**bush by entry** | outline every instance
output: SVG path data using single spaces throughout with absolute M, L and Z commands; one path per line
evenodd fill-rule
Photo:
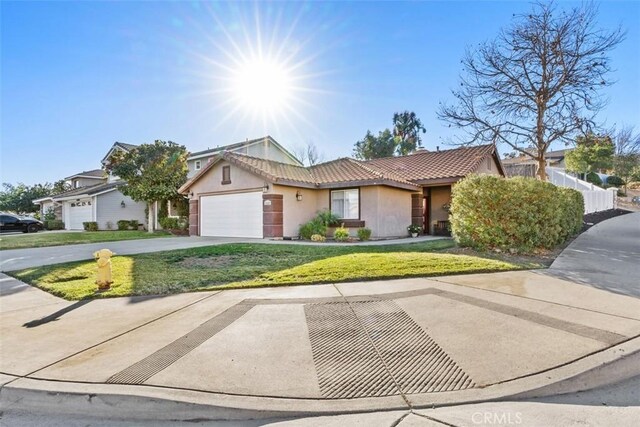
M 451 227 L 454 238 L 462 246 L 467 246 L 482 250 L 498 248 L 504 250 L 514 249 L 520 252 L 529 252 L 536 249 L 550 249 L 564 242 L 570 237 L 578 234 L 582 227 L 584 211 L 584 201 L 581 193 L 572 189 L 557 187 L 550 183 L 520 177 L 508 179 L 485 175 L 480 176 L 470 176 L 462 180 L 453 188 L 451 208 Z

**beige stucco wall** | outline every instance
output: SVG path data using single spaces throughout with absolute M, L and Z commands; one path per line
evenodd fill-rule
M 372 229 L 372 237 L 376 238 L 406 236 L 406 227 L 411 223 L 411 192 L 382 186 L 370 186 L 368 187 L 360 187 L 361 219 L 365 221 L 365 227 Z M 329 209 L 330 190 L 326 189 L 318 190 L 274 185 L 268 193 L 283 194 L 283 236 L 288 237 L 298 236 L 299 226 L 310 220 L 320 211 Z M 302 201 L 298 202 L 295 195 L 299 190 L 302 195 Z M 351 229 L 351 234 L 355 236 L 357 229 Z
M 489 156 L 482 161 L 474 173 L 478 174 L 485 174 L 500 175 L 498 166 L 493 156 Z
M 394 188 L 381 186 L 361 187 L 361 219 L 365 221 L 365 227 L 372 229 L 372 237 L 379 238 L 406 236 L 407 232 L 406 228 L 411 222 L 411 192 Z
M 319 204 L 322 198 L 322 194 L 326 194 L 326 190 L 317 190 L 313 189 L 273 185 L 268 192 L 270 193 L 283 195 L 283 237 L 296 237 L 299 233 L 299 227 L 313 218 L 320 209 Z M 296 196 L 298 190 L 302 196 L 302 201 L 297 201 Z M 327 195 L 327 208 L 328 206 L 328 193 Z
M 193 192 L 195 197 L 209 193 L 242 191 L 262 189 L 265 183 L 264 179 L 226 162 L 220 162 L 207 171 L 199 180 L 190 187 L 189 192 Z M 223 166 L 230 166 L 230 170 L 231 184 L 221 184 L 222 180 L 222 170 Z
M 449 212 L 443 209 L 442 205 L 451 201 L 451 186 L 438 186 L 430 188 L 431 193 L 430 231 L 431 235 L 434 230 L 434 224 L 438 221 L 448 220 Z

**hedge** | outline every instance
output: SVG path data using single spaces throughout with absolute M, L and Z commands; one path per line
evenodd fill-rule
M 583 223 L 584 205 L 582 194 L 572 189 L 557 187 L 550 183 L 530 178 L 517 177 L 508 179 L 486 175 L 472 175 L 457 183 L 453 188 L 452 195 L 450 224 L 453 236 L 460 245 L 482 250 L 489 249 L 516 250 L 520 252 L 529 252 L 538 248 L 550 249 L 563 242 L 580 231 Z
M 45 220 L 44 223 L 44 227 L 48 230 L 60 230 L 65 228 L 65 225 L 63 221 L 54 219 L 52 220 Z
M 83 222 L 83 227 L 85 231 L 88 231 L 93 232 L 98 231 L 98 223 L 96 222 L 90 221 L 92 222 Z

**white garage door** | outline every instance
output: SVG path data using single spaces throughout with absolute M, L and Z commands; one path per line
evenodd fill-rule
M 74 230 L 83 230 L 83 222 L 88 222 L 92 221 L 93 215 L 92 216 L 93 208 L 91 199 L 84 199 L 79 201 L 67 202 L 65 207 L 67 211 L 66 218 L 67 216 L 67 229 Z
M 206 196 L 200 198 L 200 235 L 205 236 L 263 238 L 262 192 L 253 192 Z

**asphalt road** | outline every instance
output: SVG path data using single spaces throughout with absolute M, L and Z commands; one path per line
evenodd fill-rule
M 564 250 L 547 271 L 541 272 L 561 278 L 617 293 L 631 296 L 640 297 L 640 212 L 616 217 L 596 225 L 581 235 Z

